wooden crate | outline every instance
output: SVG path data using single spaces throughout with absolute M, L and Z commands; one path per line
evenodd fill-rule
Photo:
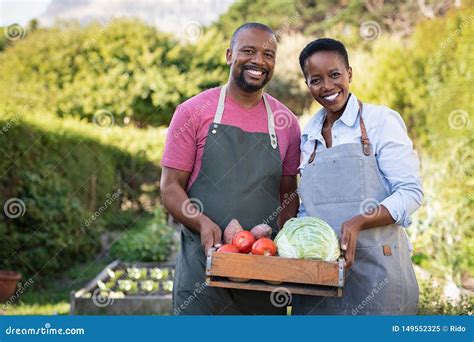
M 329 262 L 317 260 L 284 258 L 276 256 L 266 256 L 231 253 L 216 253 L 214 248 L 211 248 L 207 256 L 206 275 L 206 281 L 209 286 L 262 291 L 273 291 L 279 287 L 284 287 L 294 294 L 342 297 L 345 275 L 345 264 L 343 256 L 336 262 Z M 250 279 L 248 282 L 239 282 L 231 281 L 228 277 Z M 264 281 L 282 282 L 278 285 L 273 285 Z

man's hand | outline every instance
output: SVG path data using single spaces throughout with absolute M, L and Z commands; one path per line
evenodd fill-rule
M 201 225 L 200 223 L 199 229 L 202 247 L 205 254 L 207 257 L 208 250 L 212 247 L 220 247 L 222 244 L 222 231 L 218 225 L 211 221 L 212 220 L 206 219 Z

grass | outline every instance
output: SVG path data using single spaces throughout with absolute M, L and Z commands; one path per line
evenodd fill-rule
M 15 304 L 0 306 L 0 311 L 7 315 L 69 315 L 70 305 L 69 299 L 71 291 L 76 291 L 82 287 L 99 273 L 105 266 L 109 264 L 112 260 L 108 258 L 102 258 L 86 264 L 79 264 L 71 268 L 59 277 L 55 279 L 45 280 L 41 287 L 37 286 L 34 282 L 29 289 L 28 287 Z

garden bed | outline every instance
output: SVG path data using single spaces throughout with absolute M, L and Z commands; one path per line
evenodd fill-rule
M 83 288 L 76 292 L 71 292 L 71 315 L 166 315 L 172 313 L 171 297 L 175 266 L 174 262 L 163 262 L 159 263 L 153 262 L 133 263 L 116 260 L 107 266 L 92 280 Z

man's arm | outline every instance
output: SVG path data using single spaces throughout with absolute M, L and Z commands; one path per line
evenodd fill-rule
M 278 220 L 278 225 L 280 229 L 281 229 L 286 221 L 291 218 L 296 217 L 299 205 L 299 197 L 296 192 L 297 188 L 297 179 L 296 175 L 292 176 L 282 176 L 280 186 L 280 207 L 281 209 Z
M 183 171 L 167 167 L 163 167 L 160 184 L 162 201 L 165 207 L 171 215 L 181 223 L 200 234 L 201 238 L 201 243 L 207 256 L 208 249 L 215 245 L 222 244 L 221 238 L 222 234 L 220 227 L 204 214 L 191 202 L 185 190 L 190 176 L 190 172 Z

